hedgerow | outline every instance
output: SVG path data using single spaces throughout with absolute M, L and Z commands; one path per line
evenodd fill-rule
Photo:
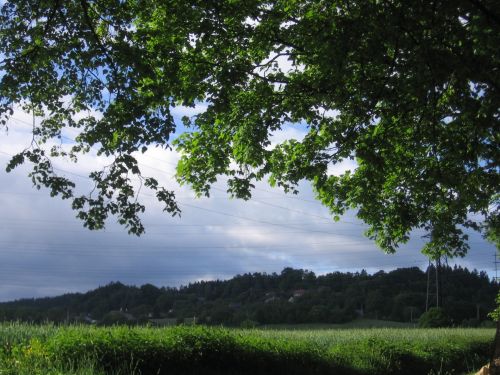
M 49 375 L 72 374 L 80 375 L 123 374 L 159 375 L 194 374 L 312 374 L 339 375 L 398 374 L 458 373 L 469 372 L 487 362 L 494 331 L 482 329 L 444 329 L 436 330 L 408 329 L 340 330 L 300 332 L 287 331 L 237 330 L 199 326 L 191 327 L 184 326 L 161 329 L 117 326 L 104 328 L 82 326 L 30 329 L 19 325 L 19 338 L 14 335 L 15 330 L 0 325 L 0 375 L 17 375 L 32 374 Z

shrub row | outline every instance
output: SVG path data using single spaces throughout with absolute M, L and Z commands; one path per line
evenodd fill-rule
M 267 340 L 251 335 L 244 335 L 226 330 L 202 327 L 176 327 L 158 332 L 122 327 L 109 329 L 101 329 L 85 332 L 69 329 L 57 335 L 47 342 L 47 350 L 56 362 L 65 361 L 74 364 L 82 361 L 86 362 L 91 358 L 101 365 L 106 372 L 139 373 L 143 375 L 170 374 L 311 374 L 332 373 L 335 369 L 323 352 L 304 342 L 291 342 L 283 340 Z
M 298 339 L 292 335 L 287 336 L 286 332 L 272 337 L 257 330 L 228 330 L 220 328 L 194 327 L 177 327 L 165 329 L 155 329 L 120 327 L 104 328 L 68 327 L 58 329 L 51 335 L 44 335 L 43 340 L 34 337 L 27 343 L 19 343 L 8 349 L 4 345 L 2 357 L 16 356 L 15 363 L 30 363 L 31 368 L 56 365 L 72 374 L 75 369 L 92 367 L 96 371 L 88 373 L 159 375 L 192 374 L 317 374 L 331 375 L 404 374 L 452 373 L 469 372 L 487 362 L 493 335 L 457 335 L 451 330 L 443 330 L 441 338 L 429 340 L 394 340 L 381 334 L 355 337 L 348 341 L 334 342 L 327 346 L 319 344 L 313 340 Z M 319 330 L 311 334 L 320 336 L 325 333 Z M 407 338 L 412 333 L 401 329 Z

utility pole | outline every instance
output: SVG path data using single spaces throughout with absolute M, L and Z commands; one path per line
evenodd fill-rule
M 442 303 L 442 292 L 441 257 L 439 257 L 434 259 L 435 265 L 434 267 L 433 262 L 430 258 L 429 263 L 427 270 L 427 280 L 426 303 L 426 313 L 429 309 L 431 304 L 431 297 L 435 296 L 435 307 L 441 307 Z M 435 274 L 433 278 L 435 285 L 431 286 L 432 281 L 431 276 L 432 267 L 434 270 Z M 431 291 L 434 290 L 434 292 Z
M 429 261 L 427 271 L 427 278 L 426 303 L 426 307 L 425 311 L 427 312 L 429 308 L 429 299 L 430 281 L 430 275 L 431 261 L 429 258 Z
M 441 284 L 441 276 L 440 272 L 441 264 L 441 257 L 438 257 L 436 260 L 436 307 L 439 308 L 441 304 L 440 302 Z
M 440 307 L 441 303 L 441 294 L 442 294 L 440 269 L 441 267 L 441 257 L 434 259 L 435 265 L 433 265 L 433 261 L 429 259 L 429 264 L 427 270 L 427 281 L 426 304 L 426 313 L 431 306 L 431 297 L 435 296 L 435 307 Z M 433 267 L 435 274 L 432 282 L 431 273 Z M 430 286 L 433 281 L 435 284 L 434 286 Z
M 495 250 L 494 259 L 495 275 L 494 279 L 497 283 L 499 282 L 498 271 L 498 264 L 500 264 L 500 262 L 498 258 L 498 254 Z

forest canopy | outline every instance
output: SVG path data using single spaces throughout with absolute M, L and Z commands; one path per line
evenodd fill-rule
M 8 171 L 28 161 L 34 166 L 30 175 L 36 187 L 49 187 L 51 195 L 69 199 L 84 225 L 91 229 L 102 228 L 107 217 L 112 214 L 135 235 L 145 231 L 139 216 L 144 210 L 130 176 L 137 177 L 152 191 L 170 214 L 179 214 L 174 192 L 161 187 L 155 177 L 143 176 L 135 155 L 152 147 L 174 147 L 183 155 L 177 167 L 177 179 L 201 195 L 209 195 L 211 185 L 220 175 L 228 175 L 228 194 L 249 200 L 255 182 L 263 179 L 294 193 L 300 180 L 310 180 L 318 199 L 337 217 L 354 208 L 358 217 L 370 226 L 367 233 L 384 251 L 393 252 L 418 228 L 429 237 L 423 251 L 430 255 L 463 256 L 468 249 L 466 229 L 481 231 L 498 244 L 500 227 L 499 204 L 500 2 L 492 0 L 417 1 L 366 0 L 344 1 L 322 0 L 271 1 L 249 0 L 74 0 L 4 1 L 0 16 L 0 126 L 7 127 L 14 110 L 20 108 L 41 120 L 33 126 L 33 144 L 13 157 L 7 167 Z M 96 185 L 92 194 L 76 195 L 74 182 L 54 171 L 52 160 L 60 156 L 76 161 L 91 148 L 114 159 L 110 165 L 89 175 Z M 291 139 L 271 147 L 270 136 L 288 126 L 307 130 L 303 140 Z M 171 110 L 178 105 L 195 107 L 203 102 L 206 110 L 177 124 Z M 329 172 L 331 167 L 351 158 L 356 161 L 357 169 L 336 176 Z M 68 127 L 79 131 L 73 144 L 54 143 Z M 171 142 L 175 130 L 181 133 Z
M 422 314 L 437 307 L 435 293 L 425 293 L 428 285 L 427 275 L 436 272 L 434 266 L 430 266 L 426 272 L 418 268 L 399 268 L 389 272 L 379 271 L 371 275 L 364 271 L 352 273 L 334 272 L 319 276 L 308 270 L 285 268 L 279 273 L 248 273 L 225 280 L 199 281 L 179 288 L 159 287 L 149 284 L 138 287 L 115 282 L 85 293 L 73 293 L 52 297 L 20 300 L 0 303 L 0 321 L 56 322 L 86 322 L 112 325 L 118 323 L 134 324 L 188 322 L 196 318 L 196 323 L 217 325 L 274 324 L 329 323 L 344 323 L 359 318 L 378 319 L 412 323 L 416 323 Z M 498 291 L 498 282 L 489 279 L 486 272 L 470 271 L 466 268 L 443 266 L 440 271 L 442 279 L 442 297 L 439 306 L 448 318 L 446 325 L 478 326 L 481 322 L 487 325 L 487 315 L 494 307 L 494 297 Z

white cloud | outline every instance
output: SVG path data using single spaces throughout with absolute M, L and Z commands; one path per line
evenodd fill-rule
M 298 124 L 294 125 L 290 124 L 286 124 L 283 128 L 272 133 L 269 139 L 271 144 L 266 148 L 270 150 L 276 147 L 276 145 L 280 144 L 286 141 L 291 140 L 302 141 L 307 134 L 307 131 L 303 125 Z
M 175 107 L 171 109 L 171 113 L 174 117 L 178 118 L 182 118 L 184 116 L 190 117 L 190 118 L 201 113 L 205 112 L 208 107 L 208 103 L 198 103 L 193 107 L 189 107 L 180 105 Z
M 354 160 L 346 159 L 342 160 L 344 161 L 334 164 L 332 164 L 328 165 L 327 174 L 330 175 L 340 176 L 341 175 L 348 171 L 354 172 L 358 165 L 357 164 Z

